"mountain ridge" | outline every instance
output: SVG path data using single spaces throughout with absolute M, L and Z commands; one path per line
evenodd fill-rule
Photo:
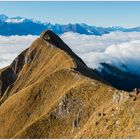
M 19 79 L 20 81 L 20 75 L 24 74 L 24 71 L 26 71 L 26 67 L 32 63 L 33 60 L 40 55 L 42 54 L 39 54 L 39 51 L 43 51 L 45 48 L 40 46 L 38 49 L 36 45 L 33 44 L 39 44 L 41 45 L 43 43 L 45 47 L 46 45 L 53 49 L 58 49 L 62 51 L 64 52 L 62 53 L 66 53 L 67 56 L 71 58 L 70 62 L 67 63 L 71 65 L 72 65 L 73 69 L 78 72 L 88 77 L 93 77 L 93 78 L 103 82 L 106 83 L 98 74 L 91 69 L 87 67 L 85 63 L 83 62 L 81 58 L 76 55 L 59 37 L 51 31 L 49 30 L 47 30 L 42 33 L 39 38 L 35 40 L 31 46 L 31 48 L 29 48 L 24 51 L 19 55 L 15 58 L 15 59 L 11 64 L 11 65 L 5 68 L 1 71 L 0 72 L 1 85 L 0 86 L 1 92 L 0 90 L 0 95 L 4 97 L 5 98 L 1 98 L 0 103 L 2 103 L 7 95 L 9 95 L 9 93 L 8 93 L 12 87 L 13 89 L 13 85 L 17 80 L 17 84 Z M 65 64 L 66 66 L 68 65 L 66 64 Z M 56 61 L 55 59 L 54 61 Z M 25 66 L 26 64 L 27 66 Z M 28 70 L 27 72 L 29 72 Z M 21 84 L 23 84 L 22 82 Z M 35 72 L 35 69 L 34 70 Z
M 41 36 L 34 41 L 29 48 L 25 50 L 8 66 L 0 71 L 0 90 L 7 80 L 9 82 L 0 94 L 0 125 L 1 123 L 0 132 L 0 138 L 130 138 L 140 138 L 138 121 L 140 110 L 139 112 L 140 103 L 139 105 L 140 97 L 139 95 L 136 96 L 134 92 L 129 93 L 122 90 L 117 90 L 103 80 L 102 82 L 102 77 L 89 69 L 86 65 L 56 34 L 51 31 L 46 31 L 41 34 Z M 90 72 L 90 76 L 86 74 Z

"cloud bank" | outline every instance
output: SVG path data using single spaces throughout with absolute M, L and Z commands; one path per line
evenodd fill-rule
M 129 33 L 119 32 L 112 32 L 112 33 L 101 36 L 86 35 L 82 35 L 75 33 L 66 33 L 61 36 L 61 37 L 72 49 L 75 52 L 85 61 L 88 66 L 94 69 L 97 68 L 101 67 L 100 63 L 106 62 L 105 63 L 111 64 L 120 68 L 125 71 L 128 71 L 132 73 L 139 74 L 140 76 L 140 69 L 139 71 L 140 65 L 140 33 L 136 32 Z M 124 65 L 128 68 L 123 67 Z
M 4 36 L 0 36 L 0 68 L 2 68 L 9 65 L 15 58 L 20 53 L 25 49 L 28 48 L 33 41 L 34 40 L 38 37 L 37 36 L 33 36 L 29 35 L 27 36 L 12 36 L 8 37 Z
M 67 32 L 69 33 L 64 33 L 61 37 L 71 48 L 74 52 L 82 58 L 88 66 L 94 69 L 97 68 L 101 67 L 100 63 L 104 62 L 107 63 L 112 64 L 124 70 L 124 71 L 128 71 L 140 75 L 140 70 L 139 72 L 140 64 L 140 33 L 136 32 L 129 33 L 119 32 L 115 32 L 101 36 L 87 35 L 83 35 L 75 33 L 73 33 Z M 4 67 L 10 64 L 18 54 L 28 47 L 29 47 L 32 42 L 38 37 L 36 36 L 12 36 L 8 37 L 0 36 L 0 68 Z M 127 68 L 123 67 L 124 64 Z

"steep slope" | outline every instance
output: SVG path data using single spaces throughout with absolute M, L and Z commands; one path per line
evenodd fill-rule
M 0 138 L 94 138 L 98 137 L 103 138 L 123 138 L 131 136 L 135 138 L 140 137 L 139 132 L 139 128 L 136 121 L 139 113 L 139 96 L 135 96 L 133 92 L 131 96 L 127 93 L 123 91 L 119 91 L 111 87 L 95 72 L 87 67 L 85 63 L 56 35 L 51 31 L 44 31 L 37 40 L 35 40 L 29 48 L 21 53 L 13 62 L 10 66 L 0 70 L 1 91 L 0 106 Z
M 127 91 L 129 92 L 136 88 L 140 88 L 140 76 L 136 74 L 132 73 L 131 73 L 128 71 L 124 71 L 120 68 L 118 68 L 115 66 L 108 64 L 104 63 L 100 64 L 103 66 L 102 69 L 98 70 L 98 69 L 96 70 L 103 78 L 104 79 L 109 82 L 112 86 L 118 89 Z M 125 66 L 125 65 L 123 66 L 127 69 Z
M 27 50 L 24 51 L 15 59 L 11 65 L 1 70 L 0 71 L 0 96 L 3 96 L 4 93 L 7 88 L 17 79 L 18 75 L 20 72 L 24 64 L 25 54 Z
M 72 51 L 59 37 L 49 30 L 41 34 L 41 37 L 34 41 L 30 48 L 24 51 L 16 58 L 12 64 L 3 70 L 1 71 L 0 80 L 1 78 L 1 83 L 0 87 L 1 91 L 0 92 L 2 96 L 4 94 L 3 98 L 0 100 L 0 104 L 9 94 L 12 94 L 31 84 L 32 84 L 43 77 L 63 68 L 72 68 L 78 71 L 84 75 L 88 76 L 101 81 L 102 81 L 106 82 L 92 70 L 88 68 L 84 62 L 75 54 Z

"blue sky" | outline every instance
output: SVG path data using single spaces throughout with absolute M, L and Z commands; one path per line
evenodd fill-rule
M 44 2 L 38 1 L 40 2 L 27 2 L 29 1 L 23 2 L 14 1 L 10 2 L 11 1 L 4 2 L 0 1 L 0 14 L 5 14 L 9 16 L 10 17 L 17 16 L 21 16 L 29 18 L 33 18 L 39 20 L 48 22 L 65 24 L 68 23 L 86 23 L 90 25 L 103 26 L 112 26 L 114 25 L 119 26 L 130 27 L 139 26 L 140 24 L 140 2 L 67 2 L 47 2 L 49 1 Z

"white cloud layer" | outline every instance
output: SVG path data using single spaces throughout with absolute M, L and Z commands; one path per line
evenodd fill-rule
M 95 68 L 101 67 L 100 63 L 104 62 L 115 65 L 116 66 L 124 70 L 125 71 L 127 71 L 138 74 L 140 75 L 140 33 L 136 32 L 129 33 L 119 32 L 115 32 L 101 36 L 96 36 L 90 35 L 92 36 L 86 35 L 82 35 L 74 33 L 66 33 L 61 36 L 62 38 L 72 49 L 75 52 L 85 61 L 88 66 L 94 69 Z M 121 67 L 124 65 L 128 68 L 126 69 L 125 67 Z
M 130 33 L 118 32 L 115 32 L 101 36 L 86 35 L 82 35 L 75 33 L 64 33 L 61 37 L 72 49 L 72 50 L 82 58 L 88 66 L 94 69 L 95 68 L 101 67 L 100 63 L 104 62 L 115 65 L 116 66 L 126 71 L 126 69 L 121 65 L 125 65 L 127 68 L 127 70 L 140 75 L 140 69 L 139 71 L 140 65 L 140 33 L 136 32 Z M 36 36 L 12 36 L 8 37 L 0 36 L 0 68 L 4 67 L 10 64 L 18 54 L 28 47 L 29 47 L 32 42 L 38 37 Z
M 30 46 L 30 45 L 37 36 L 33 36 L 30 35 L 26 36 L 9 36 L 11 37 L 0 36 L 0 68 L 2 68 L 10 64 L 15 58 L 20 53 L 25 49 Z

